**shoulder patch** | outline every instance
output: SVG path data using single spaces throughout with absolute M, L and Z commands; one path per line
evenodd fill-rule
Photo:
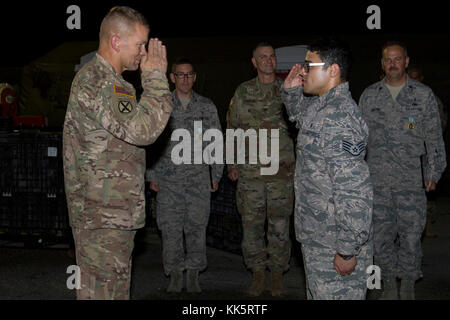
M 119 100 L 118 103 L 118 109 L 120 113 L 128 113 L 132 112 L 133 108 L 133 106 L 131 102 L 127 100 Z
M 127 96 L 133 98 L 134 96 L 131 91 L 125 88 L 120 86 L 114 85 L 113 88 L 113 90 L 115 94 L 119 94 Z

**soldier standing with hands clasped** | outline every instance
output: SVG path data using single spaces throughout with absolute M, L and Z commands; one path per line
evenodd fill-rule
M 283 81 L 275 76 L 276 62 L 275 50 L 269 43 L 260 43 L 253 51 L 252 62 L 258 73 L 257 77 L 242 84 L 237 88 L 229 108 L 227 119 L 228 128 L 245 130 L 252 129 L 279 129 L 279 170 L 273 175 L 261 175 L 260 168 L 265 166 L 260 163 L 254 164 L 228 164 L 228 176 L 233 181 L 238 181 L 236 197 L 238 210 L 242 217 L 243 231 L 242 249 L 245 263 L 253 273 L 253 280 L 247 293 L 252 296 L 259 296 L 265 288 L 265 280 L 266 268 L 270 269 L 271 279 L 271 295 L 280 297 L 283 293 L 282 277 L 284 272 L 288 270 L 290 257 L 291 247 L 289 228 L 293 205 L 293 179 L 295 159 L 293 139 L 289 136 L 289 125 L 281 99 L 280 88 Z M 267 246 L 265 238 L 265 223 L 267 219 Z M 267 150 L 271 150 L 271 146 L 267 146 Z M 247 153 L 246 159 L 250 158 Z M 261 146 L 256 149 L 260 150 Z
M 158 39 L 150 39 L 147 53 L 146 48 L 149 30 L 147 21 L 139 12 L 127 7 L 113 7 L 103 19 L 100 30 L 100 45 L 97 55 L 79 71 L 73 81 L 63 131 L 63 156 L 65 187 L 71 225 L 75 242 L 76 260 L 80 269 L 81 287 L 77 292 L 77 299 L 129 299 L 131 275 L 131 258 L 136 230 L 143 227 L 145 222 L 144 176 L 145 170 L 145 150 L 141 147 L 153 143 L 163 131 L 172 111 L 171 97 L 165 72 L 167 68 L 166 49 Z M 138 104 L 134 88 L 122 78 L 121 73 L 126 70 L 137 70 L 140 64 L 143 92 Z
M 365 299 L 367 274 L 366 270 L 372 263 L 372 188 L 368 166 L 364 159 L 368 135 L 368 128 L 356 104 L 352 98 L 347 80 L 350 66 L 350 53 L 346 46 L 338 41 L 330 39 L 322 39 L 309 46 L 303 66 L 295 65 L 291 70 L 283 85 L 282 97 L 287 109 L 290 120 L 295 122 L 299 130 L 297 145 L 297 162 L 295 174 L 295 220 L 296 238 L 302 245 L 302 250 L 305 267 L 308 299 Z M 304 93 L 314 96 L 306 97 Z

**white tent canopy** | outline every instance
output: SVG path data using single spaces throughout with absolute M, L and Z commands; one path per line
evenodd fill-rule
M 277 67 L 276 72 L 282 72 L 288 71 L 297 63 L 302 63 L 304 62 L 307 50 L 307 45 L 294 45 L 296 46 L 291 46 L 276 48 L 275 51 L 277 58 Z

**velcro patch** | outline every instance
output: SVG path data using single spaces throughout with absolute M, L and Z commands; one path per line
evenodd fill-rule
M 129 113 L 133 110 L 133 106 L 131 102 L 126 100 L 119 100 L 118 105 L 119 112 L 124 113 Z
M 343 140 L 342 142 L 342 146 L 343 150 L 349 153 L 353 156 L 359 156 L 361 153 L 365 151 L 366 147 L 364 141 L 361 142 L 357 144 L 354 144 L 350 142 Z
M 134 96 L 131 91 L 125 88 L 120 86 L 114 85 L 113 88 L 114 88 L 114 92 L 115 94 L 119 94 L 127 96 L 133 98 Z

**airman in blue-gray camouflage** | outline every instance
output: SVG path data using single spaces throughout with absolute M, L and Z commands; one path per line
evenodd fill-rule
M 216 108 L 211 100 L 194 92 L 193 88 L 196 78 L 196 73 L 192 62 L 188 59 L 183 58 L 176 61 L 173 65 L 170 77 L 175 86 L 172 96 L 174 109 L 166 129 L 158 142 L 158 146 L 162 149 L 161 154 L 152 164 L 147 173 L 147 178 L 150 182 L 150 189 L 157 191 L 156 216 L 158 226 L 162 234 L 163 264 L 165 273 L 171 276 L 167 292 L 181 292 L 183 285 L 183 273 L 186 269 L 186 285 L 187 291 L 197 293 L 201 291 L 198 279 L 198 273 L 207 267 L 206 244 L 206 230 L 209 218 L 211 193 L 216 191 L 223 172 L 223 158 L 220 163 L 208 164 L 203 159 L 200 164 L 194 163 L 194 148 L 190 149 L 192 154 L 189 163 L 176 164 L 172 158 L 173 147 L 179 143 L 170 139 L 174 130 L 183 129 L 189 132 L 191 140 L 187 142 L 194 146 L 194 137 L 201 138 L 204 131 L 211 129 L 222 130 Z M 202 127 L 193 125 L 197 120 Z M 184 234 L 185 246 L 183 239 Z
M 381 63 L 386 77 L 365 89 L 360 99 L 359 105 L 370 130 L 367 160 L 370 168 L 374 189 L 374 263 L 380 267 L 384 288 L 381 299 L 398 299 L 397 278 L 401 278 L 400 299 L 415 299 L 414 290 L 415 281 L 422 277 L 421 266 L 422 257 L 421 238 L 426 219 L 426 198 L 425 193 L 434 190 L 446 166 L 446 158 L 438 107 L 432 90 L 425 85 L 410 78 L 406 72 L 409 62 L 406 47 L 399 42 L 388 42 L 383 46 Z
M 63 130 L 63 157 L 65 186 L 70 222 L 73 232 L 77 264 L 80 268 L 81 288 L 77 290 L 77 299 L 130 299 L 131 258 L 136 230 L 143 227 L 145 222 L 144 176 L 145 172 L 145 150 L 141 147 L 154 142 L 163 130 L 170 116 L 172 109 L 171 97 L 165 72 L 167 68 L 166 49 L 158 39 L 151 39 L 146 52 L 149 30 L 148 23 L 140 13 L 128 7 L 114 7 L 103 19 L 100 30 L 100 44 L 98 52 L 94 58 L 82 67 L 73 80 Z M 124 80 L 120 73 L 126 70 L 137 70 L 140 64 L 143 92 L 138 104 L 133 86 Z
M 283 85 L 282 95 L 291 121 L 295 122 L 300 131 L 297 140 L 297 161 L 295 175 L 295 222 L 296 238 L 302 245 L 302 251 L 305 267 L 308 299 L 365 299 L 367 278 L 366 270 L 372 263 L 372 208 L 373 194 L 368 165 L 364 159 L 368 135 L 368 128 L 355 102 L 352 98 L 347 80 L 350 62 L 349 51 L 344 44 L 332 39 L 322 39 L 309 46 L 303 66 L 295 65 L 291 70 Z

